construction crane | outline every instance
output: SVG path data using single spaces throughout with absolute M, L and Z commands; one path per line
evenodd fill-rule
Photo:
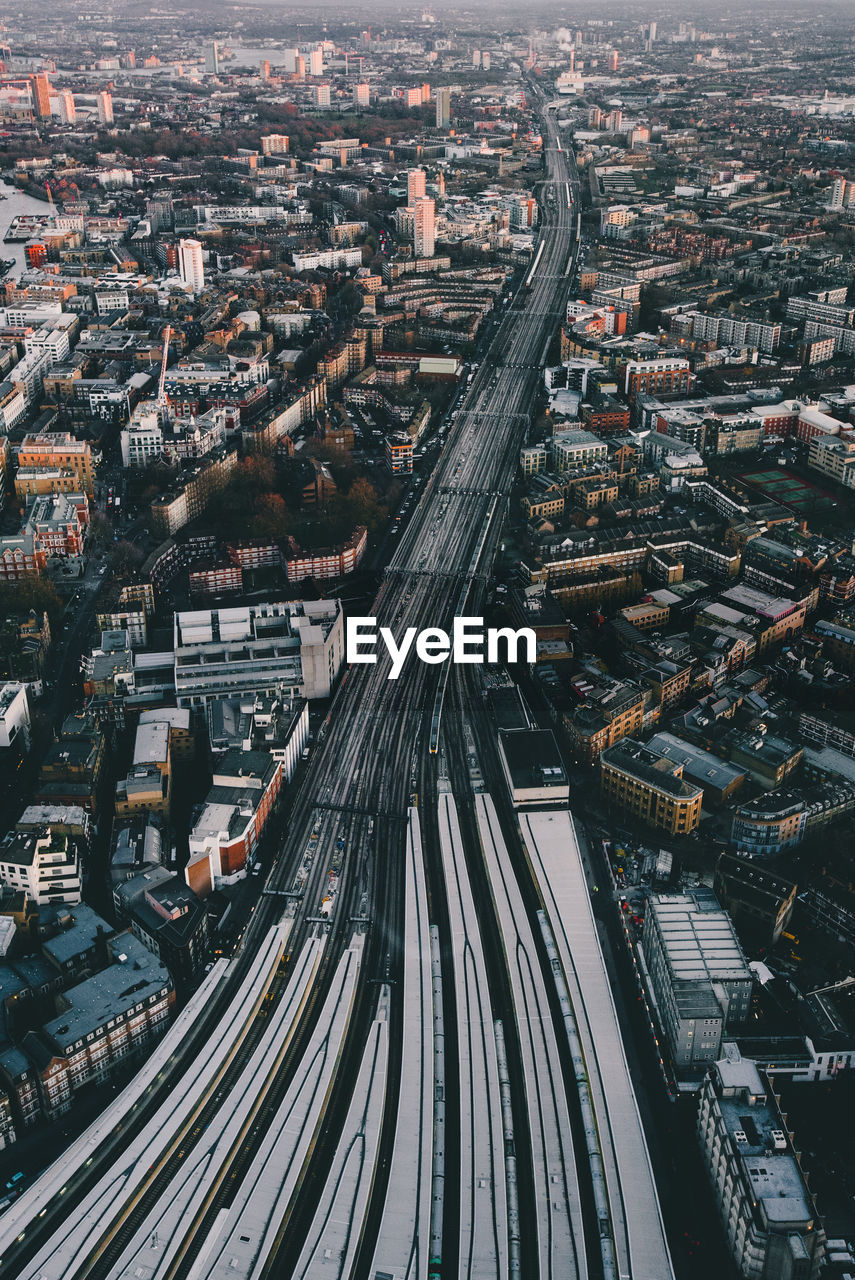
M 158 386 L 157 407 L 160 414 L 164 417 L 169 402 L 165 389 L 169 344 L 172 332 L 171 325 L 167 324 L 163 333 L 161 369 Z

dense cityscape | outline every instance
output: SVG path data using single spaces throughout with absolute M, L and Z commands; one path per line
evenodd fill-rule
M 467 8 L 57 2 L 5 13 L 0 35 L 0 1277 L 18 1280 L 297 1278 L 304 1280 L 853 1280 L 855 1264 L 855 27 L 850 8 Z

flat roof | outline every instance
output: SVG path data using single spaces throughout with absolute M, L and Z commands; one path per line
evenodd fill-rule
M 653 915 L 661 944 L 673 978 L 678 981 L 708 980 L 712 982 L 724 980 L 752 981 L 752 976 L 729 916 L 712 893 L 662 895 L 651 895 L 647 910 Z
M 565 787 L 569 784 L 554 735 L 551 730 L 526 729 L 522 730 L 499 730 L 499 740 L 514 789 L 550 786 Z

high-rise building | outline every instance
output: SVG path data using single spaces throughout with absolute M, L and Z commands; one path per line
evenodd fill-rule
M 657 36 L 657 21 L 651 21 L 648 30 L 648 39 L 651 46 L 655 43 Z
M 98 122 L 102 125 L 110 125 L 114 123 L 114 116 L 112 99 L 112 95 L 108 92 L 104 91 L 97 94 L 97 102 Z
M 287 153 L 289 149 L 289 136 L 280 134 L 271 134 L 262 136 L 261 141 L 262 154 L 266 155 Z
M 265 80 L 270 78 L 270 64 L 269 60 L 261 60 L 259 66 L 260 77 Z
M 408 170 L 407 177 L 407 202 L 409 207 L 414 207 L 416 199 L 426 195 L 426 174 L 424 170 L 420 168 Z
M 33 103 L 33 110 L 36 117 L 43 119 L 49 118 L 51 114 L 50 89 L 47 73 L 36 73 L 30 77 L 31 94 Z
M 451 90 L 446 87 L 436 89 L 436 126 L 439 128 L 449 128 L 451 120 Z
M 623 115 L 621 109 L 615 108 L 605 118 L 605 126 L 608 131 L 614 133 L 621 132 L 623 124 Z
M 182 283 L 193 291 L 194 295 L 202 292 L 204 288 L 204 269 L 201 243 L 194 239 L 180 239 L 179 244 L 179 267 Z
M 76 108 L 74 102 L 73 94 L 68 91 L 63 91 L 58 96 L 59 114 L 61 123 L 70 125 L 76 123 Z
M 834 182 L 831 191 L 831 198 L 829 203 L 831 208 L 841 208 L 844 206 L 847 186 L 847 181 L 843 178 L 837 178 Z
M 205 73 L 218 75 L 220 70 L 219 57 L 219 52 L 217 42 L 213 41 L 206 49 L 205 60 Z
M 314 77 L 319 77 L 323 75 L 324 66 L 323 61 L 323 51 L 320 47 L 311 51 L 310 56 L 310 75 Z
M 356 108 L 366 107 L 370 105 L 370 88 L 368 82 L 358 82 L 353 89 L 353 103 Z
M 331 104 L 331 100 L 330 87 L 328 83 L 323 83 L 315 86 L 315 104 L 318 109 L 328 109 Z
M 481 51 L 475 48 L 472 55 L 472 62 L 473 68 L 480 68 L 481 64 Z
M 609 72 L 614 72 L 618 71 L 619 59 L 618 51 L 614 50 L 609 55 L 608 66 Z
M 283 64 L 284 69 L 287 74 L 294 74 L 296 70 L 296 64 L 299 53 L 297 48 L 290 48 L 282 50 Z
M 483 70 L 488 71 L 491 69 L 491 54 L 488 52 L 482 52 L 482 66 Z
M 414 201 L 414 252 L 416 258 L 428 258 L 434 256 L 435 232 L 435 203 L 432 197 L 420 196 Z
M 404 100 L 407 106 L 412 108 L 421 106 L 422 102 L 422 97 L 421 88 L 417 87 L 407 88 L 404 92 Z
M 298 55 L 295 62 L 295 74 L 300 79 L 304 79 L 306 75 L 306 64 L 305 59 L 302 55 Z

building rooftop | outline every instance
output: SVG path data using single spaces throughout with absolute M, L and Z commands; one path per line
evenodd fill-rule
M 523 730 L 500 731 L 499 736 L 501 748 L 505 758 L 514 789 L 533 787 L 567 787 L 568 780 L 554 736 L 550 730 L 527 729 Z
M 769 1087 L 752 1060 L 742 1058 L 735 1044 L 729 1043 L 727 1057 L 715 1065 L 713 1078 L 722 1119 L 741 1167 L 746 1189 L 750 1195 L 760 1224 L 767 1229 L 780 1230 L 791 1224 L 805 1224 L 813 1221 L 814 1210 L 801 1170 L 791 1148 L 783 1119 Z
M 147 1002 L 149 997 L 168 991 L 171 981 L 168 970 L 130 931 L 115 935 L 108 943 L 108 950 L 114 962 L 106 969 L 65 992 L 62 998 L 69 1006 L 64 1012 L 44 1025 L 44 1034 L 63 1053 L 70 1051 L 76 1041 L 105 1027 L 108 1022 Z
M 679 777 L 680 764 L 667 758 L 660 753 L 631 738 L 624 738 L 614 746 L 603 751 L 600 758 L 602 763 L 625 772 L 632 777 L 653 787 L 677 799 L 684 800 L 701 794 L 701 788 Z
M 738 940 L 731 919 L 710 890 L 696 890 L 690 894 L 654 895 L 649 899 L 648 911 L 653 913 L 659 935 L 673 978 L 682 981 L 752 980 L 752 976 Z
M 90 950 L 99 939 L 109 937 L 115 931 L 106 921 L 84 903 L 78 903 L 60 922 L 60 932 L 54 937 L 43 941 L 42 949 L 59 968 L 63 968 L 68 962 Z
M 723 790 L 744 779 L 746 775 L 744 769 L 739 769 L 709 752 L 697 747 L 670 733 L 664 731 L 656 734 L 649 740 L 649 746 L 666 758 L 683 765 L 685 775 L 700 786 L 707 786 Z

